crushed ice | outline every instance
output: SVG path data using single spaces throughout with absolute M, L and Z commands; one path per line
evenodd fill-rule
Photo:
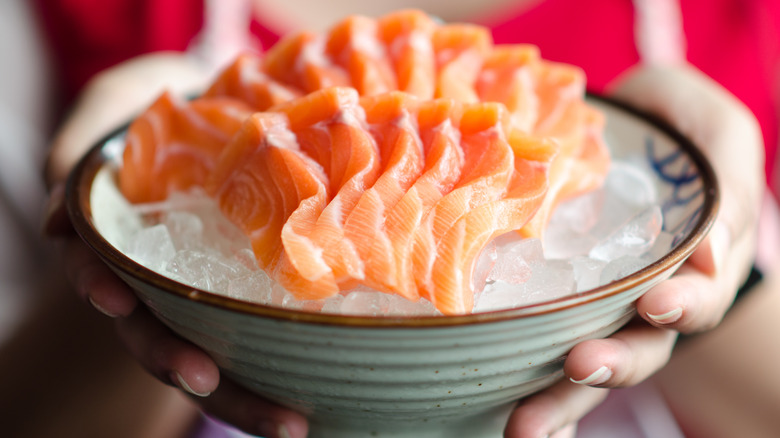
M 657 260 L 669 252 L 674 237 L 662 230 L 663 220 L 654 185 L 647 172 L 628 162 L 614 161 L 603 189 L 564 202 L 557 208 L 549 224 L 543 242 L 538 239 L 522 239 L 515 232 L 500 236 L 487 246 L 478 260 L 472 277 L 476 291 L 474 313 L 521 306 L 562 297 L 594 288 L 630 274 Z M 120 248 L 132 258 L 150 268 L 185 284 L 242 300 L 300 310 L 339 314 L 376 316 L 380 315 L 419 316 L 440 314 L 429 301 L 411 302 L 399 296 L 358 288 L 324 300 L 310 301 L 297 300 L 257 266 L 248 238 L 222 216 L 214 203 L 200 191 L 176 194 L 163 202 L 133 206 L 135 213 L 144 219 L 145 226 L 125 238 Z

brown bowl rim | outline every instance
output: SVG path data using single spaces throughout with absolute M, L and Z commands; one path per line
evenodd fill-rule
M 589 93 L 588 98 L 615 108 L 635 117 L 662 132 L 676 142 L 696 166 L 703 183 L 704 200 L 701 211 L 692 232 L 671 251 L 659 260 L 632 274 L 603 286 L 564 297 L 520 307 L 472 314 L 445 316 L 361 316 L 328 314 L 302 311 L 243 301 L 192 287 L 168 278 L 145 267 L 125 256 L 98 233 L 91 219 L 90 188 L 98 172 L 111 158 L 103 149 L 106 143 L 126 130 L 130 123 L 122 126 L 106 136 L 94 145 L 75 167 L 68 180 L 66 191 L 66 205 L 74 230 L 111 268 L 141 279 L 161 290 L 188 300 L 241 313 L 281 320 L 338 326 L 355 326 L 371 328 L 429 328 L 491 323 L 546 314 L 582 305 L 630 290 L 652 277 L 660 275 L 688 257 L 704 238 L 714 222 L 720 202 L 717 179 L 712 167 L 701 151 L 695 144 L 664 120 L 616 99 Z

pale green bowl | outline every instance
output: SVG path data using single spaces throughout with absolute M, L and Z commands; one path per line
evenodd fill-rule
M 675 234 L 675 246 L 666 256 L 642 270 L 607 285 L 572 296 L 515 309 L 463 316 L 437 317 L 361 317 L 328 315 L 281 309 L 232 299 L 187 286 L 162 276 L 132 261 L 109 242 L 120 230 L 122 218 L 109 214 L 113 203 L 102 186 L 113 184 L 112 176 L 122 149 L 122 130 L 101 142 L 84 158 L 72 174 L 68 189 L 68 208 L 76 231 L 166 325 L 210 354 L 226 376 L 269 399 L 307 414 L 311 423 L 311 437 L 345 438 L 358 437 L 499 437 L 514 401 L 551 385 L 563 376 L 562 367 L 566 354 L 578 341 L 609 336 L 635 315 L 635 300 L 657 283 L 669 277 L 700 243 L 714 220 L 718 204 L 717 185 L 711 167 L 691 143 L 664 124 L 617 103 L 590 98 L 608 116 L 607 140 L 615 157 L 640 154 L 646 156 L 660 195 L 666 231 Z

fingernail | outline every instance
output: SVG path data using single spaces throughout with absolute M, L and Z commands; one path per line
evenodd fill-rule
M 261 420 L 257 425 L 256 432 L 261 436 L 265 436 L 271 438 L 292 438 L 287 428 L 284 424 L 277 424 L 276 422 L 269 420 Z
M 678 307 L 666 313 L 656 315 L 646 312 L 646 314 L 650 319 L 659 324 L 669 324 L 673 323 L 677 321 L 681 318 L 683 311 L 682 307 Z
M 41 228 L 42 233 L 47 236 L 53 236 L 59 234 L 61 230 L 59 226 L 58 220 L 64 213 L 65 185 L 62 183 L 56 183 L 51 189 L 44 208 L 44 213 Z
M 91 296 L 88 296 L 88 300 L 91 305 L 97 310 L 101 313 L 109 317 L 113 318 L 117 318 L 119 315 L 110 312 L 102 307 L 93 300 Z
M 278 428 L 278 437 L 281 438 L 291 438 L 291 436 L 288 431 L 288 430 L 285 425 L 281 424 Z
M 211 392 L 200 393 L 196 391 L 192 388 L 190 386 L 184 379 L 178 371 L 173 371 L 172 373 L 174 378 L 173 379 L 181 389 L 193 395 L 200 397 L 207 397 Z
M 570 378 L 573 383 L 592 386 L 599 385 L 605 383 L 612 375 L 612 370 L 606 366 L 602 366 L 587 377 L 581 380 L 577 380 Z

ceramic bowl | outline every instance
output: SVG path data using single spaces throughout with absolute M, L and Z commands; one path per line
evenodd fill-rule
M 514 402 L 561 380 L 564 357 L 578 341 L 609 336 L 635 315 L 635 301 L 651 287 L 669 277 L 700 243 L 714 220 L 718 203 L 717 186 L 713 171 L 700 152 L 685 138 L 665 124 L 618 103 L 591 97 L 590 101 L 605 112 L 608 122 L 606 134 L 613 156 L 643 156 L 660 197 L 665 230 L 674 234 L 674 246 L 665 256 L 641 270 L 606 285 L 574 295 L 513 309 L 461 316 L 397 317 L 335 316 L 282 309 L 236 300 L 187 286 L 157 274 L 131 260 L 111 244 L 113 236 L 122 232 L 122 217 L 113 213 L 109 189 L 122 149 L 122 130 L 99 143 L 80 163 L 69 180 L 67 204 L 75 230 L 160 319 L 175 332 L 202 348 L 216 361 L 223 375 L 269 399 L 304 413 L 310 418 L 311 437 L 499 437 Z

